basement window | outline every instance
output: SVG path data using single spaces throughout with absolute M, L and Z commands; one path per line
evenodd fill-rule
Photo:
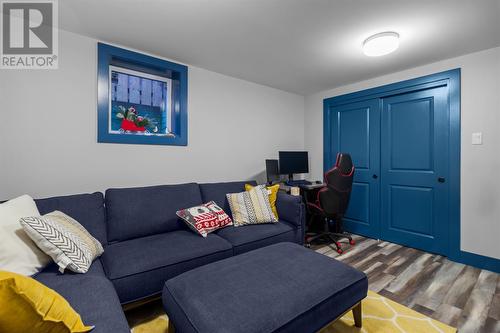
M 172 122 L 170 118 L 172 109 L 171 100 L 171 79 L 114 66 L 109 66 L 110 92 L 109 133 L 132 133 L 138 135 L 156 135 L 160 136 L 173 135 L 170 127 Z M 138 118 L 143 120 L 144 124 L 142 131 L 134 131 L 131 118 Z
M 187 67 L 182 65 L 170 62 L 131 51 L 99 43 L 98 48 L 99 57 L 98 76 L 98 142 L 142 144 L 180 145 L 187 145 Z

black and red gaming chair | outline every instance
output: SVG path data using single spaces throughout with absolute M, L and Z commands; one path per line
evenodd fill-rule
M 335 166 L 324 174 L 324 180 L 326 185 L 318 191 L 316 202 L 307 204 L 311 215 L 311 221 L 318 216 L 324 220 L 325 224 L 325 228 L 323 232 L 307 238 L 306 242 L 310 244 L 313 241 L 320 238 L 326 238 L 332 240 L 338 253 L 343 253 L 339 240 L 344 238 L 348 239 L 350 244 L 354 246 L 354 241 L 351 236 L 343 231 L 342 224 L 343 217 L 348 207 L 352 188 L 353 178 L 355 170 L 350 154 L 338 153 Z M 335 232 L 329 232 L 330 221 L 335 221 Z

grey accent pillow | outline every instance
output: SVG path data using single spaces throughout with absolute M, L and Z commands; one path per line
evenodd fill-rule
M 104 252 L 103 248 L 99 241 L 92 236 L 88 232 L 84 227 L 71 217 L 59 211 L 55 211 L 40 217 L 29 217 L 21 218 L 20 222 L 24 230 L 40 249 L 52 258 L 58 265 L 62 274 L 66 268 L 77 273 L 86 273 L 94 260 Z

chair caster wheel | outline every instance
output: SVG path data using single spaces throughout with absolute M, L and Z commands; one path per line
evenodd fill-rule
M 355 241 L 356 240 L 351 240 L 350 239 L 349 244 L 353 246 L 356 244 Z
M 310 249 L 311 248 L 311 244 L 309 243 L 307 243 L 304 245 L 305 247 Z
M 343 254 L 343 250 L 341 249 L 337 249 L 337 253 L 339 254 Z

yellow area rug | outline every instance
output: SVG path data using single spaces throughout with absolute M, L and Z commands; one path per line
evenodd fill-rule
M 340 319 L 321 331 L 323 333 L 411 333 L 456 333 L 456 329 L 432 319 L 409 308 L 388 299 L 373 292 L 369 291 L 366 299 L 362 301 L 363 313 L 363 326 L 361 329 L 354 327 L 354 322 L 351 311 Z M 133 333 L 164 333 L 167 331 L 168 319 L 166 315 L 162 314 L 148 321 L 143 322 L 135 326 L 132 330 Z

